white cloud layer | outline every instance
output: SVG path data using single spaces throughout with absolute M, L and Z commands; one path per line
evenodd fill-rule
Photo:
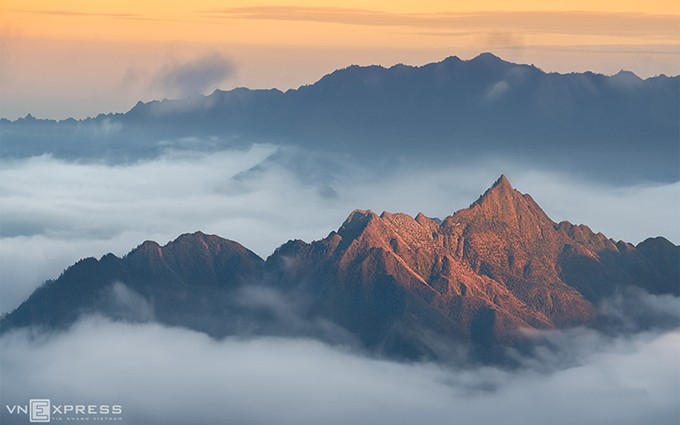
M 432 364 L 404 364 L 363 357 L 310 340 L 265 338 L 212 340 L 203 334 L 151 324 L 131 325 L 90 318 L 79 323 L 67 333 L 31 336 L 25 331 L 6 334 L 0 341 L 0 365 L 2 369 L 2 423 L 25 423 L 27 418 L 9 415 L 3 405 L 25 404 L 29 398 L 51 398 L 54 404 L 122 404 L 124 424 L 175 424 L 200 423 L 249 424 L 409 424 L 569 424 L 580 423 L 621 425 L 647 423 L 670 424 L 678 420 L 680 388 L 680 333 L 644 334 L 631 338 L 608 339 L 588 331 L 575 331 L 568 335 L 552 335 L 553 340 L 565 338 L 564 349 L 576 353 L 574 364 L 540 372 L 534 369 L 502 370 L 491 367 L 455 370 Z
M 531 194 L 553 219 L 586 224 L 610 237 L 636 243 L 650 236 L 662 235 L 677 243 L 680 239 L 680 183 L 613 187 L 579 178 L 492 159 L 482 160 L 462 166 L 430 167 L 408 163 L 367 165 L 337 157 L 330 158 L 291 148 L 282 149 L 269 145 L 255 145 L 249 149 L 212 152 L 193 152 L 170 150 L 156 159 L 125 165 L 64 161 L 45 156 L 21 160 L 3 160 L 0 171 L 0 312 L 13 309 L 47 278 L 56 278 L 63 269 L 83 257 L 104 255 L 109 252 L 121 256 L 145 240 L 150 239 L 165 243 L 183 233 L 200 230 L 238 241 L 265 258 L 288 239 L 297 238 L 309 241 L 325 237 L 332 229 L 337 229 L 352 210 L 359 208 L 443 217 L 469 205 L 503 172 L 518 190 Z

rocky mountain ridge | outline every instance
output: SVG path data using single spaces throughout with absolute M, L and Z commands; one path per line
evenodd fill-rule
M 680 295 L 680 248 L 662 238 L 651 238 L 636 246 L 611 240 L 582 225 L 553 222 L 530 196 L 516 191 L 503 175 L 476 202 L 440 221 L 419 214 L 414 216 L 358 210 L 352 212 L 340 228 L 323 239 L 309 243 L 298 240 L 286 242 L 265 261 L 236 242 L 199 232 L 183 235 L 164 246 L 147 241 L 122 258 L 109 254 L 99 259 L 84 259 L 69 268 L 56 280 L 45 283 L 29 299 L 2 320 L 2 331 L 28 326 L 56 329 L 68 327 L 84 314 L 100 314 L 117 320 L 152 321 L 199 330 L 215 337 L 238 334 L 264 334 L 317 337 L 328 341 L 354 344 L 364 350 L 394 357 L 448 359 L 460 347 L 471 347 L 482 359 L 497 360 L 506 347 L 523 345 L 527 329 L 544 330 L 597 325 L 602 316 L 598 306 L 606 298 L 631 288 L 653 294 Z

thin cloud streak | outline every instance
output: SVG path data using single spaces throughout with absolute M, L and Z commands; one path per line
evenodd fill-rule
M 662 44 L 628 45 L 623 44 L 619 45 L 614 44 L 570 45 L 555 46 L 540 44 L 533 44 L 529 46 L 533 49 L 540 49 L 548 51 L 563 52 L 589 53 L 600 54 L 633 54 L 656 55 L 665 55 L 674 57 L 680 54 L 680 46 L 676 45 Z M 524 48 L 528 46 L 503 46 L 502 49 Z
M 623 37 L 646 37 L 655 36 L 675 42 L 680 32 L 677 25 L 678 15 L 658 15 L 638 13 L 613 13 L 577 11 L 529 11 L 525 12 L 509 11 L 462 13 L 446 12 L 431 14 L 414 13 L 410 14 L 386 12 L 364 9 L 323 7 L 264 6 L 262 7 L 242 7 L 211 10 L 198 12 L 200 16 L 211 18 L 305 22 L 333 23 L 349 25 L 411 27 L 427 29 L 449 29 L 454 28 L 464 32 L 470 29 L 486 29 L 541 34 L 605 35 Z
M 100 17 L 123 18 L 141 18 L 141 15 L 129 13 L 100 13 L 87 12 L 68 10 L 35 10 L 17 9 L 12 10 L 12 11 L 24 13 L 59 16 L 91 17 Z
M 86 12 L 70 10 L 38 10 L 14 9 L 11 11 L 21 13 L 43 15 L 58 17 L 92 18 L 109 18 L 123 20 L 154 21 L 155 22 L 189 22 L 191 19 L 181 19 L 163 18 L 155 16 L 147 16 L 133 13 L 97 12 Z

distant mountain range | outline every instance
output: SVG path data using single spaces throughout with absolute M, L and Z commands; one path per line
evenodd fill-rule
M 643 80 L 628 71 L 610 77 L 589 72 L 568 74 L 546 73 L 534 66 L 513 64 L 487 53 L 467 61 L 454 57 L 419 67 L 396 65 L 390 68 L 353 66 L 333 72 L 314 84 L 287 91 L 238 89 L 180 99 L 139 103 L 126 113 L 101 115 L 85 120 L 41 121 L 29 116 L 12 122 L 3 119 L 0 123 L 1 157 L 23 157 L 48 153 L 65 158 L 94 158 L 128 162 L 154 156 L 170 145 L 210 149 L 269 142 L 372 158 L 407 156 L 412 159 L 457 161 L 489 155 L 514 159 L 568 171 L 585 172 L 616 180 L 630 175 L 648 180 L 677 181 L 680 176 L 680 77 L 660 76 Z
M 218 338 L 228 335 L 306 336 L 356 347 L 366 352 L 398 358 L 452 360 L 461 349 L 470 350 L 481 361 L 507 361 L 507 347 L 521 349 L 528 344 L 530 330 L 562 329 L 580 325 L 606 329 L 612 324 L 601 308 L 602 301 L 618 296 L 637 297 L 644 293 L 680 295 L 680 248 L 661 237 L 648 239 L 636 246 L 594 233 L 586 226 L 552 222 L 531 197 L 514 189 L 503 175 L 497 182 L 469 207 L 441 220 L 428 217 L 354 210 L 340 228 L 323 239 L 310 243 L 292 239 L 276 250 L 266 261 L 236 242 L 199 232 L 183 235 L 163 247 L 147 240 L 121 259 L 109 253 L 100 259 L 86 258 L 69 267 L 57 280 L 47 282 L 0 322 L 2 332 L 29 326 L 53 330 L 66 328 L 85 315 L 98 314 L 117 320 L 140 322 L 152 321 L 194 329 Z M 640 328 L 662 324 L 631 309 L 624 314 Z

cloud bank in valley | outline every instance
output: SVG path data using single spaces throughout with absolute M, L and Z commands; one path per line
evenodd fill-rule
M 48 397 L 59 403 L 97 403 L 122 404 L 124 423 L 175 424 L 193 423 L 308 424 L 411 424 L 426 421 L 431 424 L 484 424 L 509 423 L 540 424 L 604 424 L 673 423 L 678 414 L 680 333 L 642 334 L 632 338 L 608 339 L 587 330 L 573 330 L 570 335 L 553 334 L 553 342 L 561 338 L 564 349 L 572 354 L 569 364 L 559 362 L 543 372 L 533 368 L 510 371 L 493 368 L 451 369 L 433 364 L 405 364 L 361 357 L 340 347 L 334 348 L 312 340 L 271 338 L 212 340 L 205 335 L 178 328 L 166 328 L 155 324 L 133 325 L 91 318 L 80 322 L 68 332 L 49 335 L 14 332 L 3 336 L 1 347 L 3 404 L 24 403 L 31 397 Z M 3 423 L 11 423 L 13 417 L 3 410 Z
M 520 192 L 531 194 L 553 219 L 586 224 L 610 237 L 636 243 L 649 236 L 662 235 L 677 243 L 680 239 L 678 194 L 680 183 L 625 186 L 616 187 L 505 161 L 490 159 L 458 165 L 432 167 L 410 163 L 363 164 L 340 157 L 269 145 L 255 145 L 247 149 L 190 151 L 182 150 L 194 145 L 209 146 L 209 141 L 186 141 L 157 158 L 124 165 L 113 165 L 94 162 L 68 162 L 44 156 L 20 160 L 3 160 L 0 170 L 0 201 L 3 211 L 0 221 L 0 312 L 13 309 L 47 278 L 56 278 L 63 269 L 83 257 L 104 255 L 109 252 L 121 256 L 148 238 L 163 244 L 183 233 L 199 230 L 236 240 L 265 258 L 287 240 L 297 238 L 309 241 L 321 238 L 340 226 L 349 213 L 356 208 L 444 217 L 470 204 L 503 172 Z

